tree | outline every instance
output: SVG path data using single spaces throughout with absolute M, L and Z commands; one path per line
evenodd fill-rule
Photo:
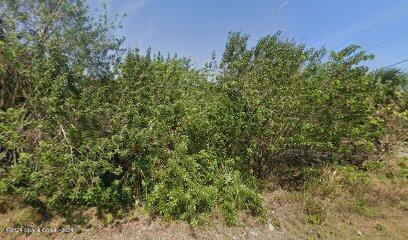
M 110 23 L 106 11 L 93 20 L 89 15 L 85 0 L 63 0 L 59 1 L 51 0 L 44 1 L 36 0 L 23 1 L 19 0 L 5 0 L 0 5 L 1 32 L 2 37 L 0 41 L 0 74 L 2 93 L 0 101 L 0 107 L 4 109 L 9 107 L 22 105 L 32 94 L 50 94 L 42 92 L 41 85 L 54 84 L 42 78 L 52 77 L 68 70 L 69 74 L 69 81 L 65 83 L 70 88 L 80 90 L 85 78 L 99 81 L 111 78 L 115 68 L 119 62 L 122 50 L 121 45 L 123 38 L 118 38 L 110 34 L 120 23 Z M 43 76 L 47 71 L 53 76 Z

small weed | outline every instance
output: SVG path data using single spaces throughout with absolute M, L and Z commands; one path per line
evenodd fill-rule
M 367 203 L 363 201 L 364 200 L 358 198 L 354 198 L 353 200 L 353 204 L 358 213 L 369 218 L 372 218 L 377 216 L 378 215 L 376 211 L 371 207 L 367 205 Z
M 404 157 L 402 158 L 397 161 L 398 166 L 402 168 L 408 168 L 408 157 Z
M 364 169 L 362 170 L 368 171 L 372 171 L 380 169 L 384 167 L 385 165 L 385 163 L 380 161 L 373 161 L 375 162 L 370 162 L 364 163 L 362 168 Z
M 398 165 L 401 169 L 400 170 L 400 174 L 399 172 L 400 177 L 404 178 L 408 178 L 408 157 L 403 157 L 405 158 L 401 158 L 397 163 Z
M 311 193 L 325 197 L 331 196 L 335 194 L 336 194 L 337 188 L 335 182 L 331 180 L 329 175 L 328 177 L 327 171 L 324 171 L 324 169 L 309 168 L 304 171 L 304 180 L 303 189 L 304 193 Z
M 344 180 L 346 184 L 354 185 L 358 184 L 362 184 L 367 185 L 371 183 L 371 181 L 370 177 L 366 174 L 359 171 L 357 169 L 355 166 L 347 165 L 349 166 L 342 166 L 338 168 L 339 172 L 343 175 L 344 178 L 342 179 Z
M 375 225 L 375 229 L 382 232 L 386 230 L 386 227 L 380 223 L 378 223 Z
M 398 203 L 398 207 L 406 211 L 408 211 L 408 200 L 403 200 Z
M 385 177 L 388 179 L 394 179 L 395 177 L 395 175 L 393 171 L 390 170 L 385 173 Z
M 320 225 L 322 221 L 321 217 L 319 215 L 315 214 L 308 214 L 307 217 L 307 222 L 313 225 Z
M 132 211 L 130 212 L 126 215 L 126 220 L 129 221 L 137 221 L 139 219 L 136 212 Z
M 400 171 L 400 177 L 403 178 L 408 178 L 408 168 L 402 168 Z
M 320 225 L 324 220 L 326 216 L 326 212 L 321 203 L 314 200 L 309 200 L 305 202 L 305 206 L 306 218 L 307 222 L 313 225 Z
M 106 224 L 110 224 L 114 221 L 114 217 L 111 213 L 107 213 L 105 216 L 105 220 L 104 218 Z

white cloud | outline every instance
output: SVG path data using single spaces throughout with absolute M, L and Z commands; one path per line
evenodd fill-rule
M 278 6 L 278 10 L 279 10 L 283 9 L 287 4 L 288 6 L 289 1 L 287 0 L 285 1 L 284 1 Z

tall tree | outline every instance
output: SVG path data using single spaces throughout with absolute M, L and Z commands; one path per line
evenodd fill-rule
M 72 88 L 80 89 L 85 77 L 92 79 L 107 79 L 112 76 L 114 66 L 119 63 L 122 50 L 121 45 L 123 38 L 117 38 L 112 33 L 115 28 L 121 26 L 119 21 L 110 22 L 106 9 L 94 18 L 89 15 L 89 10 L 85 0 L 5 0 L 0 5 L 0 80 L 2 92 L 0 102 L 0 108 L 4 109 L 10 107 L 23 104 L 31 93 L 42 90 L 36 86 L 38 78 L 44 78 L 45 73 L 53 71 L 52 77 L 60 72 L 69 70 L 70 74 L 69 79 L 66 83 Z M 54 84 L 50 82 L 45 84 Z

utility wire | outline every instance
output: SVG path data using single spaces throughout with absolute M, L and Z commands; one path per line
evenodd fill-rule
M 367 49 L 367 51 L 369 51 L 373 49 L 383 45 L 388 42 L 400 37 L 403 36 L 403 35 L 408 33 L 408 30 L 406 30 L 394 36 L 379 43 Z
M 392 17 L 397 14 L 401 11 L 407 7 L 408 7 L 408 3 L 406 3 L 406 4 L 397 9 L 393 12 L 385 17 L 379 21 L 375 23 L 370 26 L 365 30 L 356 35 L 348 40 L 343 43 L 349 42 L 365 34 L 370 31 L 374 28 L 380 25 L 385 22 Z M 344 44 L 337 44 L 336 47 L 343 45 Z
M 408 59 L 403 59 L 405 60 L 402 60 L 396 63 L 390 65 L 385 68 L 388 68 L 398 65 L 402 63 L 408 62 Z
M 359 36 L 363 35 L 371 30 L 377 26 L 380 25 L 389 19 L 393 16 L 400 12 L 402 10 L 406 8 L 407 6 L 408 8 L 408 3 L 404 5 L 393 12 L 389 15 L 387 15 L 387 16 L 376 23 L 372 25 L 365 30 L 358 34 L 357 36 Z

